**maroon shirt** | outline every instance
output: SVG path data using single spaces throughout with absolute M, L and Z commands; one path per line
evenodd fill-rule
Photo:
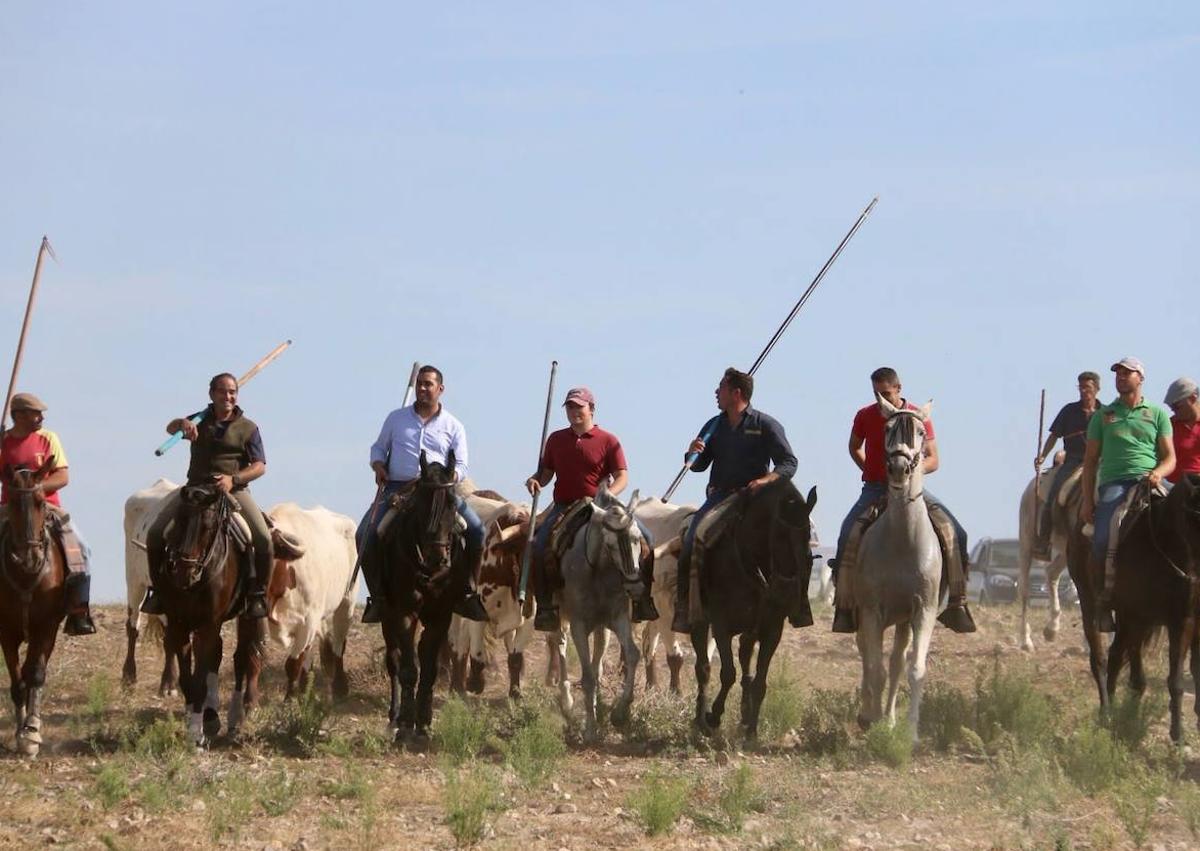
M 868 483 L 887 482 L 886 435 L 886 419 L 876 402 L 857 411 L 851 433 L 864 441 L 865 451 L 865 462 L 861 480 Z M 934 440 L 935 436 L 932 421 L 925 419 L 926 441 Z M 905 401 L 904 408 L 908 410 L 917 411 L 918 407 Z
M 594 497 L 600 486 L 607 478 L 628 467 L 618 437 L 595 426 L 583 435 L 577 435 L 569 428 L 553 432 L 547 440 L 540 469 L 552 471 L 556 477 L 553 495 L 555 503 L 567 504 L 586 497 Z

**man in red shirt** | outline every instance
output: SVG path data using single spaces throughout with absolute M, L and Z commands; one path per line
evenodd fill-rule
M 886 419 L 877 401 L 859 410 L 855 416 L 849 441 L 849 454 L 862 473 L 863 488 L 858 499 L 844 520 L 838 537 L 836 558 L 829 563 L 835 574 L 854 569 L 853 558 L 845 559 L 847 540 L 860 516 L 887 494 L 887 460 L 885 446 Z M 934 525 L 945 544 L 942 529 L 952 526 L 955 541 L 947 547 L 950 564 L 946 565 L 950 583 L 950 594 L 946 610 L 939 617 L 940 622 L 957 632 L 975 632 L 975 626 L 966 605 L 965 592 L 965 567 L 968 560 L 966 531 L 945 506 L 926 489 L 923 494 Z M 880 367 L 870 375 L 874 392 L 895 407 L 911 410 L 919 410 L 901 397 L 902 386 L 897 372 L 889 367 Z M 940 464 L 932 421 L 926 419 L 923 470 L 925 475 L 935 472 Z M 834 615 L 833 632 L 856 632 L 856 625 L 853 608 L 839 603 Z
M 1200 474 L 1200 390 L 1191 378 L 1181 377 L 1170 385 L 1165 398 L 1165 403 L 1171 410 L 1172 437 L 1176 459 L 1175 470 L 1166 478 L 1169 483 L 1176 484 L 1184 474 Z
M 54 469 L 41 481 L 41 489 L 50 511 L 55 514 L 68 572 L 66 578 L 67 616 L 63 627 L 66 634 L 76 636 L 96 633 L 89 611 L 90 579 L 88 569 L 89 549 L 72 525 L 70 519 L 62 509 L 59 493 L 69 482 L 68 459 L 58 437 L 54 432 L 42 427 L 46 406 L 33 394 L 19 393 L 14 395 L 12 402 L 13 427 L 5 433 L 0 444 L 0 468 L 24 469 L 38 469 L 49 459 L 54 459 Z M 0 528 L 7 524 L 7 505 L 10 497 L 8 482 L 5 478 L 0 489 Z
M 587 387 L 570 389 L 564 403 L 569 427 L 552 433 L 547 439 L 537 474 L 526 480 L 526 487 L 531 495 L 536 494 L 554 478 L 553 504 L 537 527 L 534 537 L 533 556 L 538 568 L 535 572 L 537 607 L 535 630 L 554 631 L 560 628 L 560 615 L 540 564 L 555 521 L 577 500 L 594 497 L 603 483 L 608 483 L 608 493 L 616 497 L 628 484 L 627 464 L 619 439 L 614 435 L 594 425 L 595 398 Z M 632 620 L 636 622 L 659 618 L 650 594 L 649 577 L 643 575 L 640 589 L 628 588 L 633 603 Z M 649 535 L 639 521 L 643 536 L 652 546 Z

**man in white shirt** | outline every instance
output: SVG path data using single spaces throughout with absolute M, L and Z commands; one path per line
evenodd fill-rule
M 391 412 L 385 420 L 379 436 L 370 449 L 370 465 L 374 472 L 376 485 L 382 487 L 378 502 L 368 509 L 359 526 L 356 538 L 360 555 L 375 534 L 375 525 L 382 519 L 388 498 L 420 477 L 420 455 L 424 450 L 428 462 L 445 464 L 451 449 L 454 453 L 456 479 L 461 482 L 467 477 L 468 453 L 466 431 L 462 424 L 440 404 L 440 399 L 444 389 L 442 373 L 435 367 L 427 365 L 420 367 L 416 380 L 414 405 Z M 458 513 L 468 527 L 465 535 L 468 566 L 468 585 L 464 590 L 464 597 L 455 607 L 455 613 L 472 620 L 485 621 L 488 615 L 473 585 L 482 560 L 485 531 L 478 516 L 461 497 L 457 497 Z M 361 620 L 365 623 L 380 622 L 380 611 L 369 595 Z M 370 592 L 377 579 L 370 575 L 364 564 L 363 574 Z

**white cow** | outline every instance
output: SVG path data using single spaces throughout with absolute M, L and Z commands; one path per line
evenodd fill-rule
M 343 656 L 358 587 L 358 578 L 350 582 L 356 560 L 355 523 L 351 518 L 320 507 L 305 509 L 291 502 L 274 506 L 267 514 L 277 530 L 299 541 L 302 546 L 295 558 L 278 546 L 268 593 L 269 612 L 268 629 L 272 640 L 286 651 L 287 698 L 305 689 L 312 663 L 309 651 L 318 639 L 322 666 L 335 697 L 345 696 L 349 689 L 344 667 Z
M 517 601 L 521 559 L 528 528 L 529 509 L 527 505 L 511 503 L 488 491 L 478 491 L 468 481 L 459 488 L 485 527 L 485 547 L 477 587 L 489 618 L 485 624 L 454 616 L 449 636 L 452 669 L 451 686 L 453 690 L 481 693 L 484 687 L 484 672 L 488 659 L 488 638 L 502 640 L 507 653 L 509 675 L 509 695 L 519 697 L 525 650 L 533 636 L 533 617 L 536 611 L 531 588 L 524 608 Z
M 165 621 L 161 617 L 143 614 L 139 610 L 150 585 L 148 563 L 144 545 L 148 530 L 160 512 L 167 497 L 180 487 L 166 478 L 160 478 L 148 488 L 136 492 L 127 499 L 124 506 L 125 568 L 127 588 L 127 653 L 123 668 L 123 683 L 127 686 L 135 685 L 137 678 L 135 651 L 137 641 L 142 629 L 148 629 L 150 635 L 165 636 Z M 159 689 L 159 696 L 175 696 L 178 688 L 178 671 L 176 661 L 171 655 L 166 653 Z

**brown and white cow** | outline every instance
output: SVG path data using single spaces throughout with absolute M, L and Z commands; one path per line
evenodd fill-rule
M 275 527 L 276 558 L 268 591 L 268 630 L 272 640 L 286 651 L 287 698 L 305 690 L 312 665 L 311 648 L 318 641 L 322 667 L 335 697 L 345 697 L 349 689 L 344 667 L 343 655 L 357 595 L 358 581 L 350 582 L 356 560 L 355 523 L 351 518 L 320 507 L 305 509 L 294 503 L 281 503 L 267 513 Z M 290 547 L 278 533 L 293 539 Z
M 493 492 L 473 490 L 468 482 L 459 490 L 481 519 L 486 531 L 484 554 L 477 583 L 478 590 L 489 617 L 488 623 L 474 622 L 455 616 L 451 627 L 450 638 L 452 672 L 451 688 L 459 692 L 481 693 L 484 688 L 484 673 L 488 660 L 488 641 L 502 640 L 507 654 L 510 696 L 518 696 L 524 665 L 524 652 L 533 636 L 533 620 L 535 605 L 531 588 L 524 607 L 518 601 L 521 558 L 528 531 L 528 506 L 508 502 Z
M 136 492 L 127 499 L 124 506 L 125 566 L 127 589 L 127 652 L 123 667 L 122 679 L 127 688 L 137 683 L 137 671 L 135 654 L 137 641 L 142 631 L 162 639 L 165 635 L 165 621 L 162 617 L 140 613 L 140 607 L 150 586 L 148 562 L 144 546 L 147 532 L 165 503 L 167 497 L 178 490 L 179 486 L 165 478 L 159 478 L 151 487 Z M 174 655 L 164 653 L 164 663 L 159 689 L 159 696 L 175 696 L 178 689 L 178 670 Z

